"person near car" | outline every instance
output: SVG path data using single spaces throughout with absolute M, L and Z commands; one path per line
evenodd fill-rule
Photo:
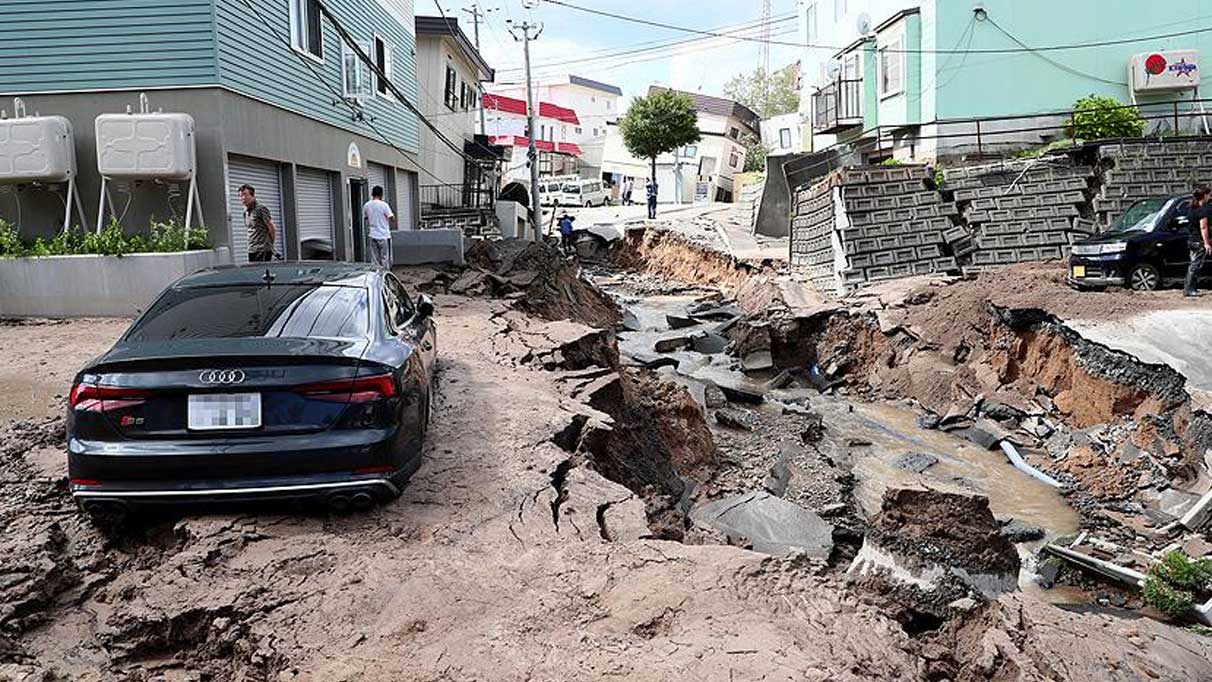
M 564 212 L 559 221 L 559 230 L 560 236 L 561 248 L 566 254 L 572 249 L 572 242 L 573 224 L 574 218 Z
M 658 190 L 658 184 L 653 180 L 649 180 L 646 187 L 647 209 L 648 219 L 656 219 L 656 213 Z
M 390 269 L 392 264 L 391 241 L 390 236 L 391 224 L 395 216 L 388 203 L 383 200 L 384 192 L 382 186 L 374 186 L 371 192 L 371 199 L 364 204 L 363 210 L 364 218 L 368 231 L 372 261 L 386 269 Z
M 1196 187 L 1193 192 L 1188 214 L 1188 246 L 1190 257 L 1185 283 L 1184 295 L 1190 297 L 1198 295 L 1198 279 L 1208 254 L 1212 249 L 1212 242 L 1209 231 L 1209 193 L 1207 187 Z
M 245 209 L 245 223 L 247 232 L 248 252 L 248 262 L 268 262 L 273 260 L 276 229 L 270 210 L 256 200 L 256 192 L 253 186 L 244 183 L 238 190 L 241 201 Z

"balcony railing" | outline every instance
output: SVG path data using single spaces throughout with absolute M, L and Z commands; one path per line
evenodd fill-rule
M 488 188 L 480 188 L 467 185 L 446 184 L 420 185 L 419 190 L 419 199 L 422 207 L 430 209 L 456 209 L 487 208 L 493 206 L 493 191 Z
M 814 129 L 816 133 L 828 134 L 862 124 L 862 79 L 839 79 L 821 88 L 813 95 Z

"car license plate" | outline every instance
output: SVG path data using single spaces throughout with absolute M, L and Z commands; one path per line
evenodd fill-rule
M 1081 278 L 1086 276 L 1086 270 L 1085 266 L 1076 265 L 1072 267 L 1072 276 L 1076 278 Z
M 193 430 L 223 430 L 259 428 L 262 424 L 261 401 L 261 393 L 242 393 L 240 394 L 205 394 L 188 396 L 188 429 Z

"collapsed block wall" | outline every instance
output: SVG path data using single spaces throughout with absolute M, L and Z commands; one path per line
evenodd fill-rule
M 943 238 L 944 233 L 956 225 L 958 211 L 954 204 L 946 201 L 932 186 L 932 171 L 926 166 L 879 167 L 845 167 L 815 185 L 802 187 L 796 192 L 795 215 L 792 220 L 791 263 L 803 267 L 812 283 L 822 292 L 839 293 L 866 283 L 919 274 L 954 271 L 958 264 Z
M 1094 232 L 1092 197 L 1098 180 L 1095 167 L 1074 163 L 1066 157 L 1010 161 L 944 169 L 944 186 L 959 207 L 962 217 L 960 224 L 944 236 L 966 272 L 979 271 L 982 267 L 1040 260 L 1059 260 L 1067 256 L 1072 243 Z
M 1212 140 L 1123 142 L 1100 145 L 1099 152 L 1101 172 L 1101 187 L 1092 202 L 1100 230 L 1109 227 L 1133 202 L 1153 196 L 1190 192 L 1196 184 L 1208 184 L 1212 177 Z

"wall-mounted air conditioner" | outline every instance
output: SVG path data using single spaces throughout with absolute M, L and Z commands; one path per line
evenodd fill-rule
M 1139 54 L 1130 59 L 1129 70 L 1130 83 L 1134 93 L 1174 91 L 1197 88 L 1200 83 L 1200 56 L 1198 50 L 1169 50 Z

